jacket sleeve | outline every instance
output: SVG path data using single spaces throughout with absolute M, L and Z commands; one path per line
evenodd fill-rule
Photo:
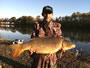
M 61 26 L 62 25 L 58 23 L 54 23 L 53 28 L 55 34 L 53 34 L 57 37 L 63 36 L 62 35 Z
M 39 30 L 38 32 L 39 26 L 38 25 L 40 24 L 36 23 L 38 22 L 34 23 L 33 28 L 32 35 L 31 33 L 31 38 L 37 37 L 38 35 Z
M 60 36 L 62 36 L 61 26 L 62 25 L 58 23 L 57 35 Z

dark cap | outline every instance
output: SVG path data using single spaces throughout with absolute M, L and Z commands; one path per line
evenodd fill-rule
M 43 6 L 43 10 L 42 13 L 53 13 L 53 8 L 49 6 L 45 6 L 44 8 Z

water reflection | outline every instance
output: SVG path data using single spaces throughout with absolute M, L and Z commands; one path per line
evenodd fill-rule
M 63 30 L 63 36 L 66 37 L 70 38 L 72 41 L 79 42 L 79 41 L 82 42 L 90 42 L 90 31 L 82 30 L 70 29 L 66 29 L 68 30 Z
M 18 27 L 19 28 L 13 27 L 0 27 L 0 35 L 3 39 L 7 40 L 5 39 L 12 39 L 13 40 L 18 39 L 22 39 L 26 42 L 30 40 L 31 36 L 30 33 L 31 35 L 31 29 L 30 29 L 26 27 L 27 28 L 23 27 L 24 28 Z
M 73 50 L 79 50 L 79 51 L 84 53 L 85 54 L 90 54 L 90 31 L 85 30 L 81 30 L 77 29 L 79 30 L 73 29 L 66 29 L 61 31 L 63 31 L 63 37 L 70 41 L 71 41 L 77 45 L 75 49 Z
M 14 27 L 14 25 L 0 25 L 0 27 L 4 28 L 2 27 L 6 28 L 5 27 L 7 28 L 10 27 Z

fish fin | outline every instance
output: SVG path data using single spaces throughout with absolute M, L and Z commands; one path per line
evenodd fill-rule
M 61 53 L 60 54 L 60 59 L 62 56 L 62 54 L 66 51 L 62 49 Z
M 64 52 L 60 52 L 59 55 L 60 59 L 62 57 L 62 53 Z
M 61 58 L 64 51 L 62 48 L 59 52 L 59 57 Z

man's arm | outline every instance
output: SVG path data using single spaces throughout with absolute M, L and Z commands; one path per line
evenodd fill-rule
M 53 24 L 54 35 L 55 37 L 59 37 L 62 36 L 61 25 L 62 24 L 56 23 Z
M 31 36 L 31 38 L 37 37 L 38 35 L 38 31 L 39 27 L 37 21 L 35 24 L 34 22 L 33 30 Z

